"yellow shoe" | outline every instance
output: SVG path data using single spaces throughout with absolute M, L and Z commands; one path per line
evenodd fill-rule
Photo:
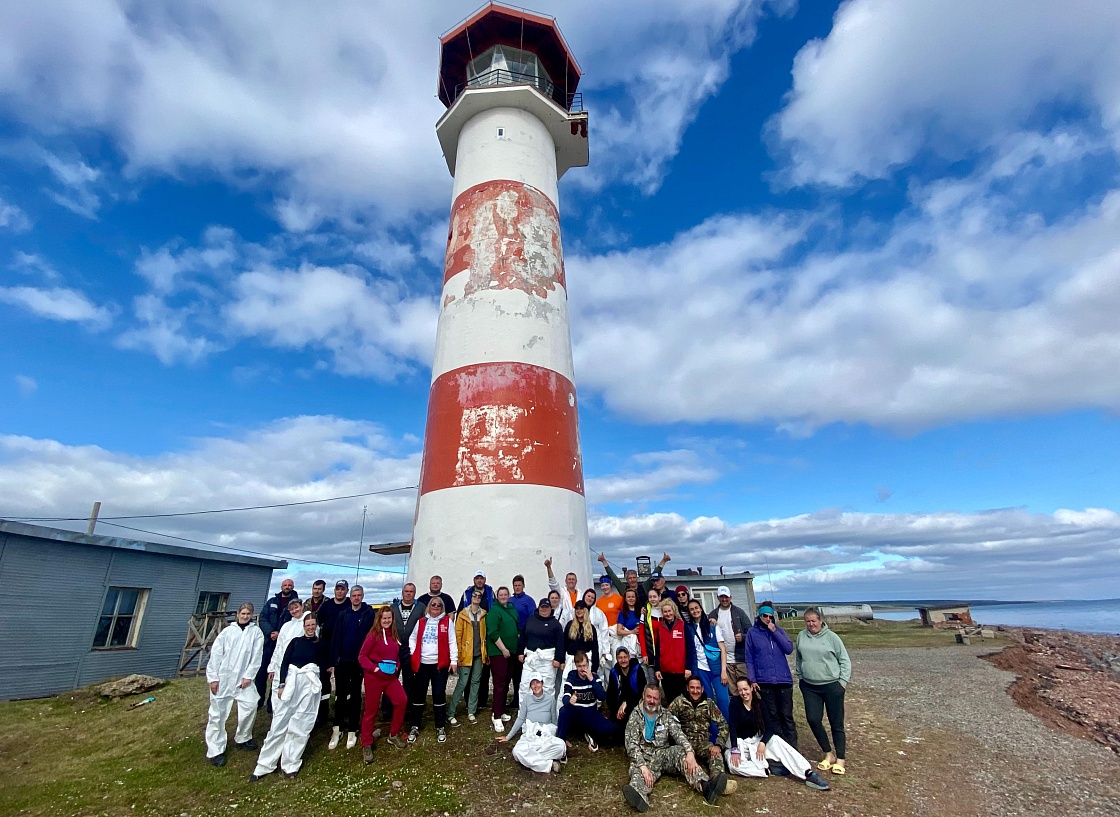
M 844 766 L 837 764 L 831 764 L 831 773 L 842 776 L 846 774 L 846 770 Z
M 817 770 L 822 771 L 829 771 L 833 765 L 826 759 L 821 761 L 817 765 Z

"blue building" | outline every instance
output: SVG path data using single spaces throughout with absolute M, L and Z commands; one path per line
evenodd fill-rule
M 287 561 L 196 548 L 82 533 L 0 520 L 0 585 L 9 596 L 8 614 L 0 618 L 0 700 L 42 697 L 135 672 L 167 678 L 176 676 L 192 614 L 235 609 L 246 600 L 253 603 L 259 613 L 269 593 L 273 570 L 287 568 Z

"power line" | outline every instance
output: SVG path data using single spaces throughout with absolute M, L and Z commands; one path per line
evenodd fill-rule
M 354 569 L 356 565 L 335 563 L 280 555 L 237 547 L 220 545 L 204 541 L 117 524 L 100 520 L 100 522 L 113 527 L 153 536 L 157 536 L 225 550 L 237 551 L 247 554 L 263 556 L 295 562 L 320 565 L 350 569 Z M 390 569 L 386 567 L 377 567 L 376 572 L 403 573 L 407 571 Z
M 384 494 L 414 489 L 418 486 L 402 486 L 394 488 L 336 497 L 265 505 L 180 512 L 99 517 L 98 521 L 178 517 L 264 509 L 271 509 L 315 504 Z M 46 517 L 10 516 L 5 518 L 15 521 L 47 521 L 52 522 L 75 521 L 86 521 L 89 516 L 75 517 Z

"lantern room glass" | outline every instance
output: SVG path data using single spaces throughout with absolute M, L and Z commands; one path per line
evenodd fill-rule
M 499 45 L 489 49 L 467 64 L 467 86 L 471 87 L 495 85 L 528 84 L 537 88 L 550 97 L 553 92 L 553 83 L 535 53 L 509 46 Z

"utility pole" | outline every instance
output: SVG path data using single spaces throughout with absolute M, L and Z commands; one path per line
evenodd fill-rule
M 94 532 L 102 502 L 96 501 L 93 506 L 87 529 L 87 534 L 91 536 Z
M 362 519 L 360 539 L 357 562 L 355 577 L 355 584 L 358 583 L 363 546 L 364 546 L 364 528 L 366 520 L 367 510 L 367 506 L 363 506 L 363 510 Z

